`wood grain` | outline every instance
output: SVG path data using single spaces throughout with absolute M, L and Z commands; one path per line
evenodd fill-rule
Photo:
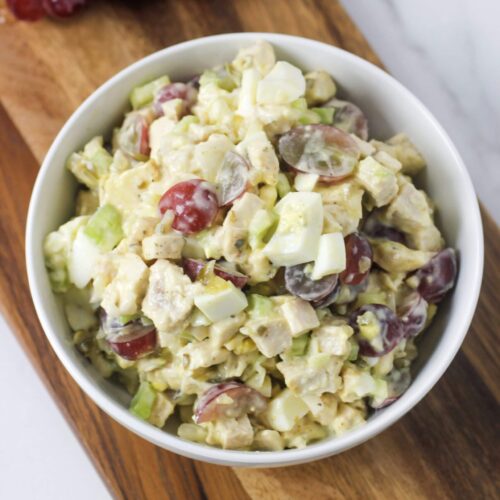
M 338 45 L 380 65 L 379 60 L 336 0 L 179 0 L 123 2 L 117 0 L 96 2 L 81 15 L 65 23 L 44 21 L 34 24 L 12 22 L 0 27 L 0 255 L 0 306 L 35 367 L 115 497 L 135 499 L 184 499 L 393 498 L 486 499 L 498 497 L 499 439 L 498 416 L 499 392 L 498 295 L 500 244 L 499 231 L 487 213 L 483 212 L 486 243 L 486 271 L 480 301 L 469 335 L 449 370 L 429 395 L 402 420 L 380 436 L 344 454 L 309 465 L 269 470 L 235 470 L 196 462 L 168 453 L 131 434 L 100 411 L 80 390 L 55 357 L 35 316 L 28 289 L 24 264 L 24 227 L 28 202 L 38 166 L 60 126 L 87 95 L 118 70 L 156 49 L 198 36 L 231 31 L 275 31 L 306 36 Z

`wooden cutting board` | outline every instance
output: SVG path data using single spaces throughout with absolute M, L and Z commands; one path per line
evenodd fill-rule
M 24 261 L 24 225 L 30 193 L 40 162 L 60 127 L 87 95 L 121 68 L 160 48 L 196 37 L 223 32 L 244 31 L 278 31 L 330 42 L 380 65 L 379 60 L 336 0 L 176 0 L 124 2 L 99 0 L 80 15 L 64 23 L 44 21 L 33 24 L 7 21 L 0 29 L 0 304 L 16 335 L 115 498 L 146 499 L 238 499 L 409 498 L 494 498 L 500 491 L 498 480 L 499 449 L 498 406 L 499 397 L 498 336 L 500 320 L 497 301 L 500 249 L 499 230 L 483 210 L 486 244 L 486 263 L 482 295 L 469 335 L 449 370 L 429 395 L 397 424 L 374 439 L 344 454 L 312 464 L 281 469 L 239 470 L 200 463 L 171 454 L 139 438 L 110 419 L 86 397 L 57 360 L 42 331 L 33 308 L 27 284 Z

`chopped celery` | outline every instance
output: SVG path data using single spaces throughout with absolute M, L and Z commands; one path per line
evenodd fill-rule
M 287 177 L 284 173 L 280 172 L 278 176 L 278 181 L 276 186 L 278 193 L 279 197 L 282 198 L 288 194 L 291 190 L 291 187 L 289 181 Z
M 297 99 L 291 103 L 291 108 L 303 111 L 307 111 L 307 103 L 305 98 L 301 98 Z
M 123 325 L 124 325 L 135 320 L 140 318 L 142 316 L 138 313 L 134 314 L 126 315 L 120 315 L 118 318 L 119 323 Z
M 251 316 L 255 318 L 260 317 L 269 317 L 272 313 L 274 306 L 272 301 L 267 297 L 260 295 L 256 294 L 252 294 L 248 296 L 248 301 L 249 305 L 248 307 L 248 311 Z
M 276 226 L 278 219 L 277 215 L 269 210 L 261 209 L 256 212 L 249 225 L 249 244 L 252 249 L 262 248 L 266 242 L 266 237 L 272 228 Z
M 390 307 L 390 302 L 387 293 L 383 291 L 377 292 L 363 292 L 358 295 L 356 302 L 355 307 L 358 308 L 364 305 L 371 304 L 379 304 L 386 305 Z
M 320 123 L 321 119 L 319 115 L 313 111 L 311 110 L 307 110 L 303 112 L 298 121 L 303 125 L 316 124 Z
M 300 336 L 293 339 L 291 348 L 290 349 L 290 354 L 293 356 L 302 356 L 306 354 L 310 338 L 308 334 L 304 334 Z
M 119 212 L 114 206 L 107 204 L 99 208 L 95 214 L 91 216 L 84 230 L 85 235 L 95 242 L 103 251 L 109 251 L 115 247 L 123 237 L 123 233 L 121 223 L 121 216 Z
M 335 109 L 333 108 L 311 108 L 311 110 L 315 112 L 319 117 L 320 119 L 320 123 L 325 124 L 332 124 L 333 122 L 334 115 Z
M 163 76 L 161 77 L 141 86 L 138 86 L 133 89 L 130 95 L 130 101 L 133 109 L 137 109 L 142 107 L 148 104 L 153 101 L 155 93 L 161 88 L 170 83 L 170 80 L 168 76 Z
M 348 361 L 355 361 L 358 357 L 359 349 L 359 345 L 356 343 L 352 342 L 351 345 L 351 349 L 348 357 Z
M 154 403 L 156 402 L 157 392 L 153 388 L 149 382 L 142 381 L 137 392 L 133 398 L 130 405 L 130 411 L 135 415 L 144 420 L 148 420 L 151 415 Z
M 103 147 L 103 138 L 99 136 L 95 137 L 85 145 L 83 152 L 84 157 L 88 158 L 94 167 L 98 177 L 102 176 L 108 172 L 113 159 L 112 155 Z

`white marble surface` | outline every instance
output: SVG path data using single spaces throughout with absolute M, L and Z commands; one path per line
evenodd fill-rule
M 495 0 L 343 0 L 345 6 L 392 74 L 414 92 L 431 110 L 442 123 L 456 144 L 466 162 L 480 197 L 498 221 L 500 216 L 500 136 L 500 30 L 497 23 L 500 16 L 500 2 Z M 0 392 L 2 399 L 0 415 L 0 434 L 2 441 L 0 448 L 0 498 L 12 500 L 24 499 L 51 500 L 108 499 L 109 495 L 87 457 L 0 316 Z
M 9 500 L 107 500 L 111 497 L 90 461 L 46 390 L 1 316 L 0 317 L 0 392 L 1 397 L 0 410 L 0 499 Z
M 442 124 L 456 145 L 467 166 L 479 196 L 496 220 L 500 221 L 500 32 L 498 21 L 500 14 L 500 0 L 342 0 L 343 4 L 390 72 L 421 99 Z

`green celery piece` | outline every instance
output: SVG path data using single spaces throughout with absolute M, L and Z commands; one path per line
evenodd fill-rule
M 248 296 L 248 312 L 253 318 L 268 317 L 272 315 L 274 306 L 272 301 L 267 297 L 260 295 L 256 294 L 252 294 Z
M 204 71 L 200 78 L 200 85 L 202 86 L 206 85 L 210 83 L 214 83 L 220 88 L 229 92 L 233 90 L 237 87 L 236 83 L 227 70 L 228 69 L 221 69 L 217 71 L 212 70 L 208 70 Z
M 141 108 L 153 101 L 155 93 L 161 88 L 170 83 L 169 77 L 165 75 L 141 86 L 138 86 L 133 89 L 130 95 L 130 101 L 132 106 L 134 110 Z
M 261 209 L 256 212 L 249 225 L 249 243 L 252 249 L 256 249 L 259 248 L 265 244 L 267 235 L 272 228 L 277 226 L 278 218 L 275 213 L 265 209 Z
M 125 325 L 130 322 L 140 318 L 142 316 L 138 313 L 134 314 L 126 315 L 120 315 L 118 318 L 119 323 L 123 325 Z
M 108 151 L 104 148 L 100 148 L 91 156 L 90 160 L 95 167 L 99 175 L 100 176 L 108 172 L 111 165 L 113 161 L 113 158 Z
M 298 121 L 303 125 L 316 124 L 320 123 L 320 116 L 316 113 L 313 111 L 308 109 L 304 111 L 301 117 L 300 117 Z
M 121 216 L 119 211 L 114 206 L 107 204 L 99 208 L 90 218 L 84 230 L 85 235 L 95 242 L 103 251 L 110 251 L 115 247 L 124 236 L 121 225 Z
M 307 102 L 305 98 L 299 98 L 297 99 L 291 103 L 291 108 L 303 111 L 307 111 Z
M 291 190 L 291 187 L 288 179 L 284 173 L 280 172 L 278 175 L 278 179 L 276 187 L 278 192 L 279 197 L 282 198 L 288 194 Z
M 292 341 L 292 345 L 290 349 L 290 354 L 293 356 L 302 356 L 306 354 L 310 338 L 307 333 L 293 339 Z
M 348 361 L 356 361 L 356 360 L 358 357 L 359 350 L 359 346 L 358 344 L 353 342 L 352 344 L 351 342 L 351 350 L 348 357 Z
M 130 411 L 135 415 L 144 420 L 148 420 L 151 415 L 153 406 L 156 400 L 157 393 L 148 381 L 142 381 L 137 392 L 134 396 L 131 402 L 130 407 Z
M 316 107 L 310 109 L 313 111 L 319 116 L 321 125 L 322 124 L 332 124 L 333 122 L 334 115 L 335 109 L 333 108 L 320 108 Z

